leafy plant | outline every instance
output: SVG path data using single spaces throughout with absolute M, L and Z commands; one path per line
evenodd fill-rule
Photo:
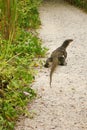
M 20 27 L 29 28 L 37 28 L 39 24 L 41 24 L 40 20 L 38 16 L 39 16 L 38 13 L 39 15 L 37 8 L 41 0 L 37 0 L 33 1 L 34 0 L 30 1 L 32 0 L 26 0 L 26 2 L 22 0 L 20 0 L 18 3 L 18 17 L 19 25 Z
M 39 64 L 39 61 L 34 59 L 41 57 L 44 57 L 47 50 L 46 48 L 42 47 L 41 43 L 42 41 L 38 38 L 38 34 L 37 33 L 34 29 L 38 27 L 40 25 L 40 21 L 39 16 L 37 9 L 38 6 L 40 1 L 38 0 L 18 0 L 20 1 L 14 0 L 10 1 L 10 0 L 5 1 L 0 0 L 0 7 L 1 15 L 0 17 L 1 21 L 0 25 L 1 29 L 0 38 L 0 130 L 13 130 L 14 128 L 15 123 L 18 118 L 19 115 L 22 114 L 24 115 L 26 112 L 26 107 L 27 103 L 32 101 L 36 96 L 36 92 L 32 89 L 31 84 L 34 82 L 36 73 L 35 67 L 37 67 L 36 64 Z M 8 11 L 9 12 L 4 11 L 5 7 L 7 7 Z M 11 13 L 10 18 L 11 19 L 7 19 L 9 18 L 7 14 L 8 14 Z M 7 35 L 5 32 L 4 27 L 7 27 L 5 31 L 9 33 Z M 6 21 L 6 24 L 3 23 Z M 25 28 L 27 28 L 27 32 L 26 30 Z M 14 4 L 15 1 L 15 6 Z M 10 22 L 8 21 L 11 20 Z M 33 33 L 32 31 L 33 28 Z
M 87 0 L 65 0 L 72 4 L 77 6 L 87 11 Z

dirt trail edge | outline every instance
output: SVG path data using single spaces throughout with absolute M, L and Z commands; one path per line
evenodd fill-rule
M 43 67 L 36 78 L 36 82 L 33 84 L 33 88 L 37 90 L 39 95 L 37 99 L 30 105 L 29 106 L 29 111 L 33 111 L 34 116 L 33 119 L 26 118 L 19 121 L 15 130 L 87 130 L 87 14 L 80 10 L 72 6 L 61 0 L 44 0 L 44 2 L 41 6 L 39 10 L 42 23 L 41 29 L 39 31 L 41 39 L 42 38 L 44 45 L 45 46 L 49 48 L 49 53 L 47 57 L 48 57 L 51 52 L 59 46 L 60 46 L 65 39 L 71 38 L 74 40 L 67 49 L 68 54 L 67 61 L 67 66 L 60 66 L 58 67 L 53 75 L 52 88 L 50 88 L 49 83 L 49 77 L 50 69 L 45 68 Z

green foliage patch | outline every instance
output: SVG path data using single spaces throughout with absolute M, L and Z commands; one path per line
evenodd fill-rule
M 26 2 L 23 0 L 19 0 L 18 5 L 18 16 L 19 26 L 22 27 L 27 28 L 28 27 L 33 28 L 37 28 L 39 24 L 41 24 L 40 20 L 38 16 L 38 12 L 37 8 L 41 1 L 42 0 L 31 0 L 33 1 L 29 0 L 26 0 Z
M 14 30 L 11 37 L 11 34 L 9 39 L 6 39 L 2 37 L 2 33 L 0 33 L 0 130 L 13 130 L 16 122 L 20 114 L 23 115 L 27 113 L 27 109 L 26 106 L 28 102 L 32 101 L 36 96 L 36 92 L 32 89 L 31 85 L 35 80 L 35 76 L 37 72 L 35 71 L 35 67 L 37 67 L 39 63 L 38 58 L 40 57 L 44 57 L 46 52 L 46 48 L 42 47 L 41 43 L 41 39 L 38 38 L 38 35 L 36 31 L 34 30 L 40 25 L 40 21 L 37 8 L 40 2 L 39 0 L 19 0 L 16 6 L 17 8 L 17 10 L 15 11 L 17 20 L 14 25 L 15 29 L 15 33 Z M 1 11 L 2 15 L 4 14 Z M 32 29 L 33 27 L 33 31 L 32 33 Z
M 81 8 L 86 11 L 87 11 L 87 0 L 66 0 L 64 1 L 68 1 L 68 2 Z

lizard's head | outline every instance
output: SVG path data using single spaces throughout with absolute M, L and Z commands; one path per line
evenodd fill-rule
M 69 43 L 73 41 L 73 39 L 68 39 L 64 41 L 62 45 L 62 47 L 66 48 L 69 44 Z
M 73 39 L 68 39 L 64 41 L 67 42 L 69 43 L 73 41 Z

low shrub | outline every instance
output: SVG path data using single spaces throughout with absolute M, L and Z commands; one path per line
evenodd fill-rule
M 87 11 L 87 0 L 64 0 L 66 1 L 81 8 L 86 11 Z
M 40 23 L 39 15 L 38 12 L 37 8 L 39 4 L 40 0 L 30 1 L 32 0 L 19 0 L 16 6 L 17 10 L 17 15 L 13 15 L 17 17 L 17 21 L 15 21 L 14 26 L 14 27 L 10 28 L 15 30 L 12 33 L 12 30 L 10 31 L 8 39 L 5 39 L 2 35 L 1 30 L 0 33 L 0 130 L 13 130 L 16 122 L 20 114 L 21 115 L 28 114 L 27 107 L 26 108 L 27 103 L 31 102 L 36 96 L 36 92 L 32 89 L 32 84 L 35 80 L 35 76 L 37 72 L 35 67 L 36 67 L 40 64 L 38 60 L 39 57 L 44 57 L 46 52 L 46 48 L 42 47 L 42 43 L 41 39 L 38 38 L 38 33 L 34 30 L 39 27 Z M 0 18 L 2 22 L 4 22 L 2 18 L 1 16 Z M 1 23 L 0 22 L 0 27 L 2 27 Z M 11 2 L 12 5 L 13 0 Z M 0 11 L 2 11 L 1 8 Z M 3 29 L 2 32 L 4 32 Z M 3 1 L 6 2 L 5 0 Z M 3 16 L 2 12 L 1 13 Z

